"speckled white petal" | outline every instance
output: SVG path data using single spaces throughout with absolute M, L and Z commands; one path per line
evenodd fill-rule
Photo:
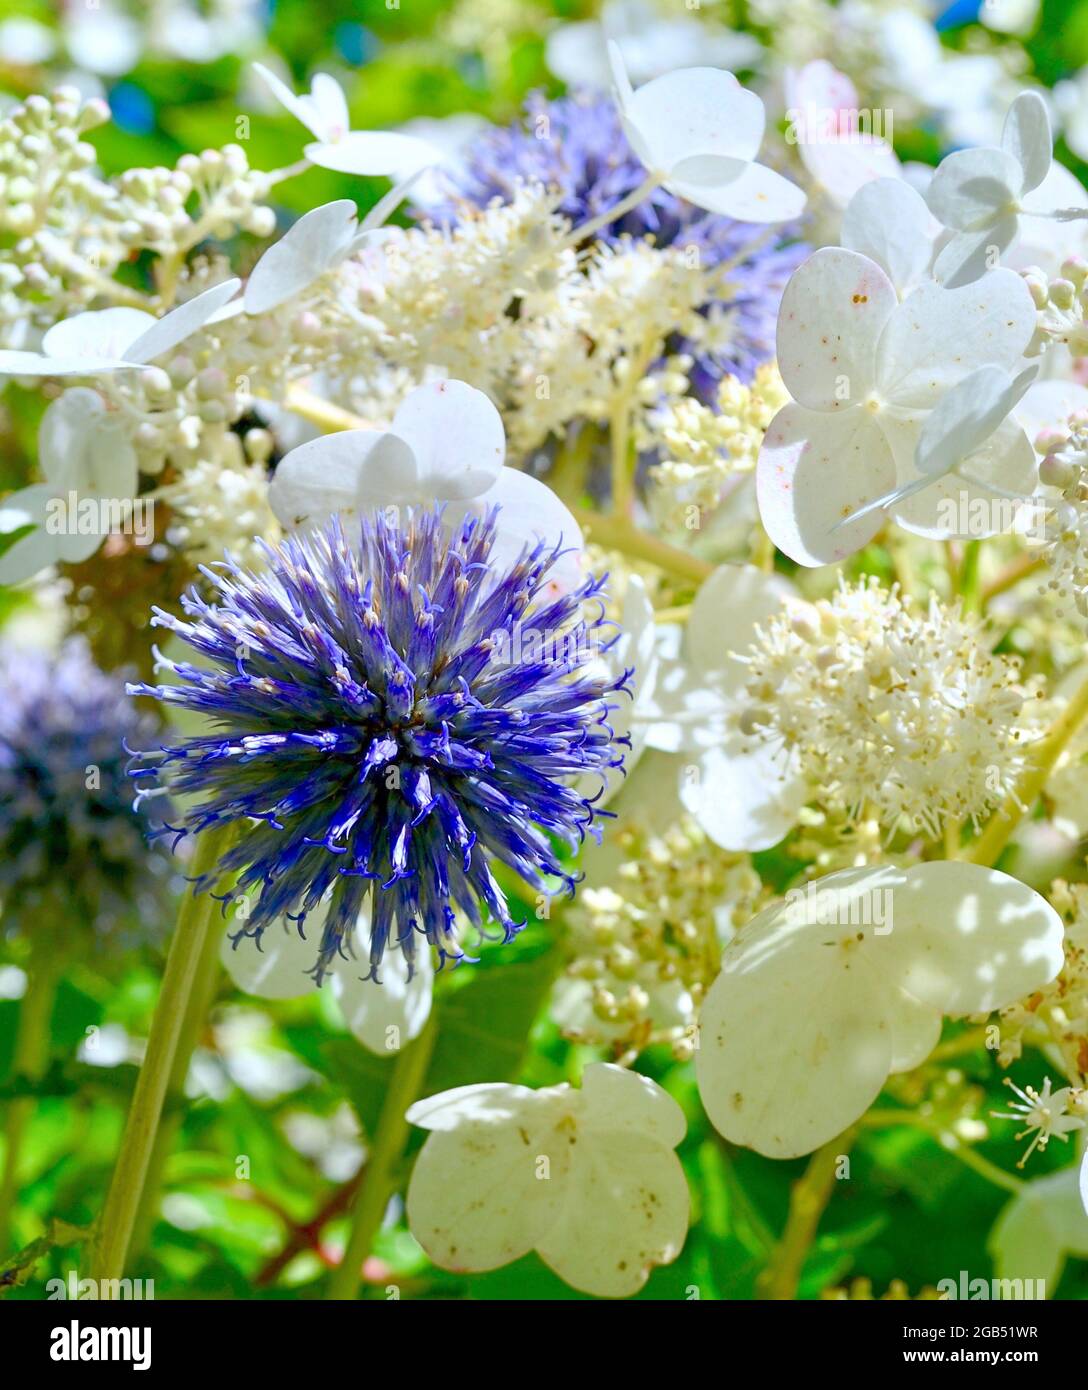
M 862 409 L 845 410 L 840 416 L 789 405 L 777 413 L 765 435 L 756 470 L 757 496 L 762 524 L 775 545 L 799 564 L 812 567 L 840 561 L 866 544 L 881 529 L 886 517 L 878 511 L 844 525 L 842 520 L 895 487 L 895 463 L 882 431 L 871 415 Z
M 652 1080 L 628 1068 L 606 1063 L 590 1063 L 583 1071 L 580 1090 L 582 1109 L 579 1124 L 588 1134 L 633 1130 L 656 1143 L 672 1149 L 680 1143 L 686 1133 L 686 1122 L 682 1109 L 670 1095 Z
M 626 1298 L 642 1288 L 654 1266 L 674 1261 L 684 1244 L 690 1213 L 690 1197 L 682 1166 L 673 1149 L 627 1129 L 581 1136 L 571 1147 L 569 1173 L 562 1188 L 563 1203 L 545 1235 L 535 1243 L 540 1256 L 571 1287 L 601 1298 Z M 560 1145 L 565 1137 L 556 1133 Z
M 556 1103 L 552 1092 L 536 1093 L 524 1087 L 500 1084 L 462 1088 L 412 1106 L 406 1114 L 410 1122 L 432 1130 L 416 1161 L 407 1193 L 406 1213 L 410 1231 L 433 1261 L 442 1268 L 461 1271 L 482 1271 L 498 1267 L 529 1253 L 555 1224 L 563 1198 L 569 1163 L 569 1143 L 555 1143 Z
M 135 452 L 122 421 L 108 409 L 101 395 L 88 388 L 76 387 L 67 390 L 47 407 L 39 426 L 39 462 L 44 476 L 59 495 L 71 490 L 119 499 L 134 497 L 138 483 L 138 466 Z
M 712 1124 L 728 1139 L 775 1158 L 790 1158 L 812 1151 L 846 1129 L 875 1101 L 889 1073 L 893 1055 L 893 1029 L 881 1012 L 881 980 L 857 953 L 854 964 L 845 969 L 839 929 L 830 928 L 778 938 L 774 907 L 746 927 L 742 936 L 749 950 L 725 953 L 722 971 L 707 994 L 701 1013 L 696 1066 L 700 1095 Z
M 949 389 L 979 367 L 992 364 L 1015 373 L 1022 365 L 1021 358 L 1033 334 L 1037 313 L 1024 279 L 1010 270 L 992 270 L 975 283 L 952 291 L 936 284 L 925 284 L 911 294 L 891 315 L 879 341 L 876 376 L 879 392 L 888 403 L 904 409 L 932 409 Z
M 783 380 L 794 400 L 814 411 L 841 412 L 864 399 L 873 385 L 876 347 L 884 328 L 898 301 L 893 285 L 879 265 L 853 251 L 830 247 L 819 250 L 806 260 L 790 278 L 783 295 L 777 326 L 777 359 Z

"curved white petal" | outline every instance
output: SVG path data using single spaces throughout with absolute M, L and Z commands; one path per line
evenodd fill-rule
M 55 496 L 55 488 L 49 484 L 35 484 L 0 499 L 0 536 L 7 535 L 29 525 L 36 528 L 0 554 L 0 584 L 9 585 L 23 582 L 60 559 L 58 538 L 45 530 L 46 505 Z
M 940 248 L 934 264 L 934 277 L 948 289 L 954 289 L 974 283 L 997 267 L 1004 252 L 1013 244 L 1018 232 L 1018 219 L 1014 214 L 1009 214 L 979 231 L 952 233 Z
M 409 392 L 395 413 L 390 429 L 410 447 L 416 459 L 418 482 L 426 494 L 441 500 L 464 500 L 481 495 L 496 482 L 505 461 L 505 432 L 500 414 L 486 394 L 462 381 L 449 379 L 426 383 Z
M 452 525 L 467 513 L 483 517 L 494 505 L 500 508 L 491 562 L 496 569 L 512 565 L 526 547 L 534 547 L 540 539 L 553 546 L 562 544 L 563 552 L 549 572 L 548 583 L 568 592 L 580 587 L 586 577 L 582 556 L 583 538 L 577 520 L 552 489 L 539 479 L 510 466 L 504 466 L 488 491 L 466 501 L 449 503 L 444 514 Z
M 53 325 L 43 336 L 42 349 L 46 357 L 76 361 L 80 359 L 111 360 L 122 358 L 127 348 L 156 323 L 154 316 L 141 310 L 123 306 L 116 306 L 107 309 L 80 313 Z
M 1064 928 L 1060 916 L 1040 894 L 1013 877 L 990 868 L 959 861 L 935 861 L 912 868 L 894 892 L 894 930 L 880 941 L 899 985 L 917 999 L 951 1015 L 986 1012 L 1016 1001 L 1053 979 L 1062 968 Z
M 625 1067 L 607 1063 L 589 1063 L 583 1071 L 580 1094 L 582 1105 L 580 1125 L 588 1134 L 634 1130 L 656 1143 L 673 1150 L 686 1134 L 686 1121 L 682 1110 L 668 1093 L 650 1079 Z
M 878 510 L 855 521 L 843 521 L 895 487 L 896 476 L 893 455 L 878 424 L 868 412 L 857 408 L 835 416 L 790 404 L 777 413 L 765 436 L 756 469 L 757 497 L 762 523 L 775 545 L 801 565 L 814 566 L 837 562 L 864 546 L 880 530 L 885 518 Z
M 546 1263 L 572 1287 L 600 1298 L 622 1298 L 636 1293 L 644 1284 L 654 1266 L 674 1261 L 685 1241 L 690 1213 L 690 1197 L 682 1165 L 673 1150 L 641 1134 L 618 1130 L 594 1134 L 570 1147 L 570 1169 L 563 1186 L 563 1204 L 535 1246 Z
M 241 286 L 240 279 L 232 278 L 201 293 L 174 309 L 155 322 L 129 344 L 123 355 L 126 361 L 143 364 L 148 363 L 175 347 L 207 324 L 212 317 L 226 306 Z
M 100 395 L 90 388 L 76 387 L 67 390 L 47 407 L 38 428 L 39 462 L 44 476 L 58 494 L 73 490 L 81 494 L 91 493 L 113 498 L 129 498 L 135 495 L 138 482 L 138 469 L 136 453 L 121 421 L 109 411 Z
M 997 222 L 1016 200 L 1020 192 L 1021 173 L 1018 164 L 1008 153 L 993 147 L 982 147 L 954 152 L 941 161 L 931 181 L 926 196 L 927 205 L 943 225 L 958 231 L 979 231 Z
M 385 954 L 380 970 L 380 982 L 359 978 L 364 973 L 362 966 L 344 962 L 338 962 L 332 977 L 332 990 L 352 1034 L 369 1050 L 379 1056 L 393 1058 L 404 1044 L 420 1034 L 430 1014 L 433 988 L 433 966 L 429 950 L 423 949 L 417 952 L 413 977 L 409 982 L 407 961 L 401 949 L 389 949 Z
M 326 138 L 319 111 L 313 103 L 297 96 L 289 86 L 263 64 L 254 61 L 253 68 L 269 88 L 278 101 L 319 139 Z
M 807 200 L 804 190 L 772 169 L 757 163 L 748 163 L 739 175 L 717 184 L 694 182 L 682 177 L 672 177 L 664 184 L 668 190 L 702 208 L 743 222 L 770 223 L 793 220 L 803 212 Z
M 703 673 L 712 673 L 728 694 L 734 693 L 747 682 L 747 666 L 737 657 L 746 654 L 754 640 L 756 627 L 781 610 L 782 606 L 797 590 L 784 576 L 767 573 L 751 565 L 724 565 L 717 568 L 702 584 L 689 614 L 684 643 L 685 660 Z
M 921 195 L 901 178 L 878 178 L 861 187 L 851 199 L 843 215 L 840 240 L 843 246 L 869 258 L 882 268 L 900 293 L 920 280 L 929 269 L 935 236 L 939 230 Z
M 875 379 L 874 361 L 880 336 L 898 301 L 894 287 L 882 269 L 868 258 L 840 248 L 822 248 L 806 260 L 789 280 L 783 295 L 777 326 L 777 359 L 783 381 L 795 400 L 813 410 L 841 412 L 864 399 Z
M 746 738 L 738 732 L 730 732 L 718 746 L 705 749 L 694 764 L 685 764 L 680 767 L 679 792 L 681 803 L 708 836 L 722 849 L 755 852 L 776 846 L 794 826 L 806 798 L 806 784 L 776 750 L 754 738 Z
M 1052 157 L 1053 143 L 1047 106 L 1040 94 L 1032 91 L 1023 91 L 1012 103 L 1007 114 L 1001 138 L 1002 149 L 1016 161 L 1023 173 L 1019 194 L 1029 193 L 1041 184 L 1049 171 Z
M 857 134 L 839 138 L 828 138 L 803 141 L 799 146 L 801 157 L 806 168 L 839 208 L 846 207 L 857 193 L 873 181 L 901 181 L 901 166 L 893 148 L 888 142 L 878 137 Z
M 733 75 L 716 68 L 696 67 L 676 70 L 649 81 L 625 99 L 624 109 L 627 120 L 639 130 L 645 150 L 644 160 L 652 171 L 668 175 L 683 159 L 707 154 L 748 161 L 754 159 L 762 142 L 765 120 L 763 104 L 759 97 L 743 88 Z
M 439 160 L 439 153 L 427 142 L 413 136 L 391 131 L 352 132 L 332 142 L 320 142 L 306 145 L 303 152 L 312 163 L 329 170 L 362 176 L 390 176 L 400 180 Z
M 262 934 L 259 945 L 253 937 L 239 937 L 236 943 L 225 933 L 220 945 L 220 960 L 230 979 L 243 992 L 265 999 L 292 999 L 314 992 L 319 988 L 309 973 L 316 960 L 321 930 L 313 930 L 319 916 L 315 912 L 308 921 L 305 939 L 299 933 L 297 924 L 289 922 L 271 924 Z
M 372 430 L 351 430 L 328 435 L 306 442 L 290 452 L 278 465 L 269 487 L 269 507 L 287 530 L 322 526 L 336 512 L 346 519 L 374 506 L 415 502 L 417 490 L 414 457 L 407 445 L 395 435 Z
M 301 292 L 338 263 L 358 232 L 355 203 L 349 200 L 337 200 L 314 209 L 300 217 L 278 241 L 268 248 L 255 265 L 246 285 L 243 302 L 247 314 L 256 314 L 266 312 Z
M 1037 369 L 1031 368 L 1014 378 L 1002 368 L 988 364 L 973 371 L 945 394 L 926 418 L 921 430 L 915 454 L 915 464 L 920 473 L 936 477 L 956 467 L 985 443 L 1016 406 L 1034 379 Z

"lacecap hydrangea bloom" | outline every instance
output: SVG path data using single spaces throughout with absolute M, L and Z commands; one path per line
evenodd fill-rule
M 575 228 L 603 215 L 633 194 L 645 180 L 645 170 L 630 144 L 615 103 L 605 95 L 583 92 L 552 101 L 537 93 L 528 98 L 524 121 L 486 132 L 469 147 L 462 169 L 447 176 L 454 194 L 447 202 L 425 209 L 436 222 L 460 222 L 466 203 L 481 210 L 496 200 L 509 203 L 520 183 L 539 185 L 558 193 L 557 211 Z M 706 270 L 729 262 L 731 297 L 704 306 L 704 314 L 728 330 L 709 334 L 694 347 L 693 385 L 710 400 L 717 382 L 728 373 L 750 382 L 757 368 L 773 356 L 775 323 L 785 282 L 807 253 L 793 224 L 780 228 L 775 238 L 755 246 L 752 225 L 726 215 L 709 213 L 660 186 L 641 201 L 597 230 L 596 239 L 615 246 L 624 238 L 651 238 L 656 248 L 679 247 L 691 253 Z
M 540 891 L 574 882 L 556 844 L 575 849 L 598 817 L 594 799 L 573 780 L 622 768 L 622 747 L 608 720 L 630 672 L 610 676 L 595 656 L 614 639 L 600 605 L 582 606 L 601 592 L 602 580 L 588 579 L 575 592 L 548 592 L 560 545 L 539 541 L 507 564 L 495 561 L 497 511 L 445 528 L 441 507 L 423 507 L 402 524 L 383 511 L 368 513 L 349 538 L 339 519 L 266 550 L 267 570 L 249 572 L 231 561 L 207 575 L 218 600 L 210 604 L 193 591 L 184 601 L 188 623 L 158 610 L 154 621 L 178 634 L 206 663 L 172 665 L 182 684 L 132 688 L 209 717 L 210 732 L 145 755 L 139 766 L 188 799 L 184 830 L 239 823 L 238 840 L 197 886 L 207 890 L 237 874 L 230 896 L 257 894 L 239 935 L 256 937 L 289 915 L 302 933 L 307 916 L 321 904 L 326 914 L 312 969 L 317 983 L 348 950 L 362 908 L 370 906 L 369 976 L 376 979 L 387 948 L 400 948 L 410 968 L 429 942 L 441 962 L 461 958 L 456 910 L 481 930 L 491 918 L 508 940 L 524 925 L 513 918 L 493 865 L 503 863 Z
M 66 933 L 90 929 L 103 940 L 157 919 L 169 865 L 168 856 L 146 841 L 153 824 L 146 813 L 133 807 L 124 743 L 150 737 L 150 723 L 126 698 L 122 680 L 98 670 L 83 642 L 72 638 L 56 654 L 7 645 L 0 649 L 0 912 L 5 933 L 33 933 L 54 920 Z

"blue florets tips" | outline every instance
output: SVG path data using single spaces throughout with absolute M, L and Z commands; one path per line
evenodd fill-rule
M 418 951 L 433 948 L 439 962 L 462 959 L 457 914 L 483 932 L 493 923 L 507 942 L 526 924 L 514 918 L 493 869 L 504 864 L 540 893 L 574 885 L 560 849 L 574 850 L 601 817 L 586 776 L 622 770 L 623 745 L 608 721 L 631 672 L 611 673 L 603 657 L 612 624 L 586 600 L 600 594 L 602 581 L 589 578 L 578 592 L 562 592 L 548 578 L 559 552 L 541 542 L 508 566 L 492 562 L 497 515 L 447 525 L 439 508 L 417 512 L 405 526 L 378 513 L 347 534 L 335 518 L 324 531 L 292 536 L 266 552 L 267 568 L 253 573 L 231 562 L 208 574 L 215 599 L 192 592 L 182 602 L 188 621 L 158 611 L 155 617 L 202 657 L 202 664 L 169 663 L 179 684 L 131 688 L 207 717 L 208 733 L 144 753 L 133 773 L 144 789 L 170 786 L 189 807 L 184 829 L 196 832 L 230 821 L 242 825 L 234 844 L 199 890 L 223 889 L 252 903 L 240 934 L 258 938 L 269 925 L 291 918 L 300 929 L 320 905 L 324 924 L 312 972 L 319 982 L 335 960 L 349 954 L 360 913 L 369 916 L 369 974 L 376 979 L 386 949 L 401 949 L 411 969 Z

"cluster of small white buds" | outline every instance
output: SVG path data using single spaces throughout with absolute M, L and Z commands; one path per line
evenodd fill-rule
M 162 167 L 129 170 L 119 178 L 118 235 L 127 248 L 146 247 L 166 256 L 185 251 L 209 235 L 225 240 L 241 229 L 264 239 L 276 229 L 274 211 L 263 204 L 270 187 L 267 177 L 250 169 L 244 149 L 233 143 L 220 150 L 206 149 L 200 155 L 184 154 L 173 170 Z
M 1066 343 L 1074 356 L 1088 355 L 1088 324 L 1085 320 L 1085 309 L 1088 304 L 1088 261 L 1075 255 L 1062 263 L 1058 278 L 1049 278 L 1042 269 L 1033 266 L 1023 273 L 1038 313 L 1036 332 L 1027 350 L 1027 356 L 1037 356 L 1056 343 Z
M 1042 432 L 1035 441 L 1036 450 L 1044 454 L 1039 473 L 1041 484 L 1060 493 L 1049 508 L 1046 519 L 1044 555 L 1051 573 L 1049 587 L 1062 601 L 1071 601 L 1081 617 L 1088 617 L 1088 410 L 1073 413 L 1065 427 L 1053 426 Z

